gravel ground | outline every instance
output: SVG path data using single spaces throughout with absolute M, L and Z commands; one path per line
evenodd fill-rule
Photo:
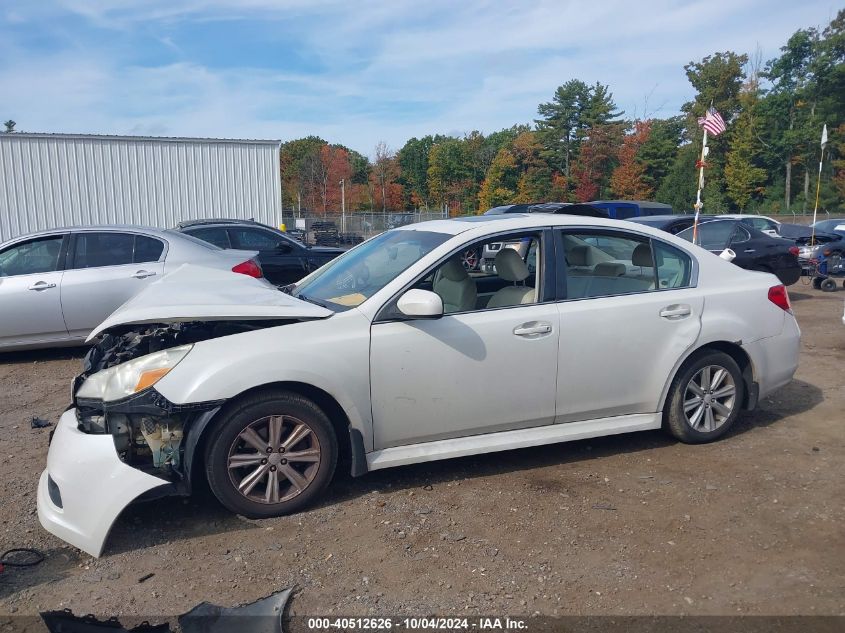
M 641 433 L 387 470 L 356 479 L 340 476 L 322 505 L 294 516 L 256 522 L 230 515 L 206 494 L 189 500 L 163 499 L 129 508 L 116 522 L 102 558 L 92 559 L 42 530 L 35 511 L 36 483 L 46 461 L 48 429 L 30 429 L 33 414 L 55 420 L 67 404 L 70 380 L 80 367 L 81 351 L 44 351 L 0 356 L 1 549 L 25 546 L 43 549 L 47 560 L 32 569 L 7 568 L 0 576 L 0 616 L 68 608 L 79 614 L 164 617 L 182 613 L 204 600 L 227 606 L 249 602 L 286 587 L 297 587 L 289 611 L 295 615 L 412 615 L 767 614 L 845 614 L 844 443 L 845 326 L 841 322 L 844 293 L 824 294 L 799 283 L 790 293 L 803 333 L 802 359 L 795 381 L 742 417 L 734 431 L 720 442 L 702 446 L 681 445 L 659 432 Z

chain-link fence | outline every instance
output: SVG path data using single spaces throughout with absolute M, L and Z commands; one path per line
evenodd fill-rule
M 335 240 L 339 243 L 352 244 L 362 241 L 390 229 L 409 224 L 430 220 L 443 219 L 447 216 L 442 211 L 410 211 L 408 212 L 366 213 L 356 212 L 343 215 L 330 213 L 324 215 L 308 214 L 295 215 L 284 213 L 282 221 L 288 231 L 304 231 L 306 240 L 311 243 L 331 243 Z

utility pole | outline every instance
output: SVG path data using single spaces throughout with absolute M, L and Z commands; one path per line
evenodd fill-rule
M 346 234 L 346 223 L 345 200 L 345 179 L 341 179 L 340 183 L 341 187 L 342 195 L 342 217 L 341 232 Z

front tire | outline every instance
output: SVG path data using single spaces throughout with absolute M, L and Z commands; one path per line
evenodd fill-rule
M 234 405 L 217 424 L 205 455 L 206 475 L 212 492 L 225 507 L 238 514 L 255 519 L 279 516 L 298 511 L 321 494 L 331 479 L 337 463 L 338 444 L 331 422 L 322 410 L 310 400 L 292 392 L 274 391 L 248 396 Z
M 686 443 L 703 443 L 716 440 L 727 432 L 738 417 L 744 397 L 744 385 L 740 368 L 730 356 L 722 352 L 712 351 L 703 354 L 686 363 L 679 371 L 671 386 L 664 416 L 666 427 L 675 438 Z

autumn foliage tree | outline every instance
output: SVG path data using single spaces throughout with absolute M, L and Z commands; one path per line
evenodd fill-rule
M 621 199 L 638 200 L 649 200 L 655 192 L 645 179 L 646 168 L 639 158 L 640 150 L 648 140 L 651 132 L 651 121 L 635 121 L 631 133 L 626 135 L 618 152 L 618 165 L 612 174 L 610 184 L 611 190 L 614 196 Z

